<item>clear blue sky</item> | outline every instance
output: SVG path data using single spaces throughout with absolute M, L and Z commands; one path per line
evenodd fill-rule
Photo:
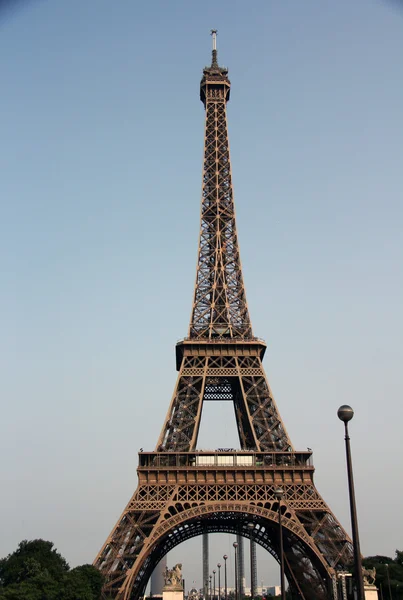
M 351 427 L 363 554 L 391 554 L 403 545 L 402 483 L 403 129 L 403 6 L 397 2 L 362 0 L 278 0 L 232 1 L 31 0 L 0 16 L 0 202 L 0 266 L 1 278 L 0 395 L 2 408 L 0 557 L 13 550 L 22 538 L 50 538 L 73 565 L 92 561 L 136 486 L 137 449 L 154 449 L 175 383 L 174 343 L 187 332 L 195 273 L 202 160 L 204 112 L 198 97 L 202 67 L 210 61 L 210 28 L 218 28 L 219 61 L 229 67 L 232 91 L 228 109 L 237 217 L 247 294 L 255 333 L 269 342 L 265 365 L 282 416 L 296 448 L 313 447 L 317 487 L 345 527 L 350 531 L 345 470 L 343 429 L 335 414 L 340 404 L 350 403 L 357 413 Z M 235 429 L 229 427 L 224 439 L 221 424 L 229 406 L 207 405 L 199 446 L 206 448 L 236 444 Z M 174 551 L 169 561 L 183 561 L 186 580 L 200 583 L 199 540 Z M 260 554 L 259 580 L 278 575 L 266 575 L 267 556 Z M 230 543 L 226 538 L 215 545 L 216 562 Z

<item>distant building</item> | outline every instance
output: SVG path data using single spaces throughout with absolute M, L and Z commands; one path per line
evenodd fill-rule
M 281 586 L 267 586 L 263 585 L 256 588 L 256 596 L 263 596 L 261 597 L 269 596 L 267 597 L 273 596 L 277 596 L 281 594 Z M 228 585 L 227 589 L 228 595 L 235 593 L 235 588 Z M 245 587 L 245 596 L 247 597 L 251 595 L 251 587 Z M 222 598 L 224 597 L 224 593 L 223 588 L 221 590 L 222 594 Z
M 199 600 L 200 596 L 201 598 L 201 593 L 197 589 L 193 587 L 189 592 L 187 597 L 188 599 L 189 600 Z
M 276 596 L 281 594 L 281 586 L 270 586 L 266 588 L 265 593 L 268 596 Z

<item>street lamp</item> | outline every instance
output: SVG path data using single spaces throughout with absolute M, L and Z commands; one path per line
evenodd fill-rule
M 228 600 L 227 589 L 227 561 L 228 557 L 225 553 L 225 555 L 223 555 L 224 563 L 224 575 L 225 593 L 225 600 Z
M 238 560 L 237 553 L 238 543 L 234 541 L 233 546 L 235 550 L 235 600 L 238 600 Z
M 283 534 L 282 527 L 281 501 L 285 491 L 281 488 L 277 488 L 274 490 L 274 494 L 278 501 L 279 528 L 280 550 L 280 576 L 281 596 L 281 600 L 286 600 L 285 587 L 284 564 Z
M 247 525 L 250 530 L 251 534 L 250 543 L 250 567 L 251 589 L 251 599 L 255 598 L 256 590 L 256 583 L 255 579 L 256 571 L 255 573 L 256 552 L 256 548 L 254 540 L 252 536 L 252 532 L 255 527 L 254 523 L 250 522 Z
M 350 508 L 353 543 L 354 559 L 355 581 L 357 592 L 357 600 L 365 600 L 365 596 L 362 573 L 362 564 L 359 539 L 358 525 L 355 496 L 353 474 L 352 462 L 350 444 L 350 439 L 348 431 L 348 422 L 353 418 L 354 412 L 350 406 L 346 405 L 342 405 L 338 410 L 337 414 L 339 419 L 344 422 L 345 430 L 345 435 L 346 457 L 349 490 Z
M 216 577 L 215 579 L 216 572 L 217 571 L 213 570 L 213 600 L 215 600 L 216 586 Z
M 210 600 L 212 600 L 212 576 L 210 573 L 209 577 L 210 589 Z
M 219 563 L 217 564 L 218 572 L 218 600 L 221 600 L 221 585 L 220 574 L 221 564 Z

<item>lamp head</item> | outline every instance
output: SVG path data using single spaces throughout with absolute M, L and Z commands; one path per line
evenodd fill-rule
M 338 410 L 337 414 L 339 419 L 345 423 L 345 424 L 350 421 L 353 417 L 354 416 L 354 412 L 352 408 L 348 405 L 342 405 Z

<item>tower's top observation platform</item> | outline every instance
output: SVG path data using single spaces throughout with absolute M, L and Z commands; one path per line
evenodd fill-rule
M 230 94 L 230 82 L 228 78 L 228 69 L 225 67 L 220 67 L 218 63 L 216 40 L 217 30 L 212 29 L 211 33 L 213 41 L 212 58 L 211 66 L 206 66 L 203 70 L 203 76 L 200 85 L 200 98 L 204 105 L 206 105 L 207 93 L 206 94 L 207 87 L 215 87 L 225 89 L 224 97 L 226 102 L 229 100 Z

